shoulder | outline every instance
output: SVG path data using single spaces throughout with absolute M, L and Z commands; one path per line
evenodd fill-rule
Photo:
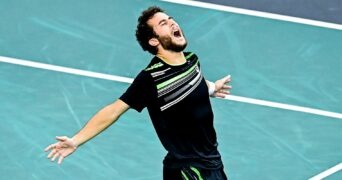
M 191 64 L 199 64 L 199 59 L 196 53 L 192 52 L 184 52 L 184 55 L 187 61 Z
M 184 52 L 184 55 L 187 61 L 190 65 L 196 65 L 200 66 L 200 62 L 198 57 L 196 53 L 192 52 Z
M 154 70 L 159 68 L 163 66 L 164 64 L 156 57 L 154 57 L 148 65 L 143 71 L 148 72 L 154 71 Z
M 187 60 L 190 59 L 196 59 L 197 61 L 198 57 L 197 54 L 193 52 L 184 52 L 184 55 Z
M 150 73 L 146 72 L 148 71 L 142 70 L 141 70 L 135 78 L 134 80 L 135 82 L 139 82 L 150 81 L 151 77 Z

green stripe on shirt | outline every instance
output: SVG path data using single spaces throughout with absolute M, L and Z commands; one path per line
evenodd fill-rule
M 176 76 L 168 80 L 157 85 L 157 88 L 158 90 L 178 80 L 189 74 L 192 70 L 193 71 L 196 66 L 197 66 L 198 62 L 197 60 L 196 64 L 195 64 L 189 69 L 183 73 Z

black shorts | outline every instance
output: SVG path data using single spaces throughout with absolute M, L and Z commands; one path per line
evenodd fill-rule
M 163 180 L 227 180 L 227 177 L 223 169 L 224 168 L 209 170 L 211 169 L 203 169 L 190 166 L 191 167 L 182 168 L 178 168 L 172 169 L 174 168 L 168 168 L 164 166 L 163 171 Z

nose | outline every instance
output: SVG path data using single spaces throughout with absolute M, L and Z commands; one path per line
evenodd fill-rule
M 169 19 L 169 23 L 171 28 L 172 28 L 176 27 L 177 29 L 178 25 L 173 19 Z
M 175 24 L 175 23 L 172 19 L 169 19 L 168 22 L 172 28 Z

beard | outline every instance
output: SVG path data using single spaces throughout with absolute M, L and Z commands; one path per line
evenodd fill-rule
M 175 52 L 179 52 L 183 51 L 186 47 L 187 45 L 187 43 L 186 39 L 184 44 L 177 44 L 173 42 L 170 36 L 160 36 L 158 37 L 157 37 L 162 47 L 166 50 L 174 51 Z

